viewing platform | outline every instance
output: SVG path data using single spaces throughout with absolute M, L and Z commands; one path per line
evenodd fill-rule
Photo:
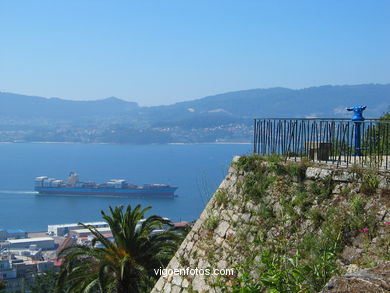
M 275 154 L 284 156 L 288 160 L 292 160 L 296 161 L 305 159 L 319 163 L 350 167 L 354 165 L 388 171 L 390 168 L 390 121 L 386 121 L 377 119 L 366 119 L 360 120 L 325 118 L 307 118 L 303 119 L 293 118 L 259 118 L 254 120 L 253 152 L 257 154 L 266 156 Z

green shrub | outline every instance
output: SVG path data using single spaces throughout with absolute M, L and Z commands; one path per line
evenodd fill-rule
M 346 197 L 350 195 L 352 191 L 350 187 L 347 186 L 345 187 L 340 191 L 340 195 Z
M 325 218 L 323 214 L 319 208 L 314 208 L 316 209 L 311 210 L 309 214 L 311 220 L 315 228 L 316 229 L 320 227 L 325 220 Z
M 270 162 L 271 163 L 281 163 L 283 161 L 283 157 L 277 154 L 272 154 L 270 155 L 265 157 L 266 161 Z
M 309 186 L 309 190 L 308 190 L 318 201 L 320 203 L 325 200 L 330 198 L 332 193 L 333 187 L 333 182 L 331 176 L 327 176 L 320 181 L 322 182 L 312 182 Z
M 205 228 L 209 230 L 210 231 L 216 230 L 214 229 L 217 228 L 218 225 L 220 220 L 218 216 L 210 216 L 210 217 L 206 219 L 205 224 Z
M 316 292 L 321 291 L 324 286 L 328 281 L 331 277 L 338 273 L 336 262 L 337 256 L 334 249 L 330 248 L 330 249 L 322 251 L 320 255 L 315 258 L 311 258 L 307 264 L 303 268 L 303 273 L 305 276 L 306 281 L 308 285 L 309 291 Z
M 376 191 L 379 185 L 380 181 L 378 177 L 373 171 L 368 171 L 370 172 L 364 173 L 362 179 L 362 185 L 361 190 L 364 194 L 371 195 L 375 194 Z
M 269 176 L 267 173 L 260 169 L 256 173 L 252 173 L 247 175 L 244 182 L 243 183 L 242 190 L 245 196 L 246 196 L 258 202 L 266 193 L 269 187 L 276 179 L 277 178 L 273 176 Z
M 292 257 L 288 257 L 285 255 L 281 255 L 270 249 L 264 251 L 261 256 L 261 260 L 264 266 L 264 271 L 260 277 L 260 283 L 271 292 L 298 292 L 303 289 L 304 283 L 304 277 L 302 269 L 300 267 L 300 258 L 298 253 Z
M 257 155 L 258 154 L 253 154 L 249 156 L 241 156 L 236 162 L 232 163 L 233 166 L 237 168 L 246 172 L 252 171 L 257 169 L 258 166 L 262 164 L 261 163 L 265 161 L 265 157 Z
M 292 192 L 297 195 L 296 196 L 292 203 L 294 206 L 298 206 L 303 214 L 310 210 L 310 209 L 313 204 L 313 200 L 314 202 L 313 196 L 309 193 L 307 192 L 305 188 L 302 188 L 303 184 L 302 184 L 295 188 L 296 189 Z
M 354 195 L 350 200 L 349 202 L 350 208 L 354 216 L 361 216 L 365 211 L 364 209 L 366 204 L 366 200 L 362 197 L 358 195 Z
M 310 164 L 308 161 L 303 160 L 299 162 L 288 162 L 285 166 L 286 169 L 288 174 L 293 178 L 297 178 L 299 182 L 301 182 L 305 179 L 306 173 L 307 168 L 311 165 Z
M 218 189 L 215 195 L 215 199 L 218 206 L 226 206 L 228 202 L 228 194 L 226 189 Z
M 325 221 L 322 222 L 321 228 L 322 234 L 318 239 L 318 243 L 316 246 L 318 252 L 328 249 L 333 246 L 335 251 L 341 251 L 345 243 L 345 239 L 344 238 L 349 228 L 348 225 L 348 216 L 343 209 L 335 208 L 329 208 L 324 214 Z
M 355 195 L 350 199 L 349 204 L 351 215 L 349 221 L 351 230 L 355 231 L 359 231 L 365 228 L 369 228 L 369 235 L 373 236 L 376 223 L 375 209 L 371 209 L 367 211 L 365 210 L 366 203 L 366 199 L 359 195 Z
M 268 203 L 263 200 L 261 200 L 258 205 L 257 215 L 261 217 L 261 218 L 265 220 L 268 219 L 276 217 L 273 211 L 272 207 L 270 207 L 269 203 Z
M 351 172 L 355 174 L 357 178 L 361 178 L 364 172 L 364 171 L 362 167 L 356 164 L 353 164 L 350 169 Z

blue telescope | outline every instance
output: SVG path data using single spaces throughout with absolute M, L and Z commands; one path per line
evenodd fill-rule
M 366 106 L 355 106 L 345 109 L 348 111 L 353 111 L 354 116 L 353 114 L 352 120 L 355 124 L 355 137 L 354 145 L 355 151 L 354 156 L 361 156 L 361 125 L 364 120 L 365 120 L 363 116 L 363 111 L 368 107 Z

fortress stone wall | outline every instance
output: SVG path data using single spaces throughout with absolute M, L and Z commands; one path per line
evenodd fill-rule
M 225 178 L 209 202 L 167 267 L 173 270 L 177 269 L 196 268 L 205 270 L 214 268 L 223 269 L 233 268 L 240 264 L 245 264 L 251 252 L 255 252 L 258 245 L 256 241 L 257 233 L 263 222 L 260 205 L 241 193 L 243 182 L 247 174 L 243 171 L 238 169 L 232 164 Z M 327 178 L 332 181 L 331 197 L 323 203 L 327 205 L 341 205 L 344 197 L 343 190 L 347 189 L 351 192 L 358 194 L 363 184 L 356 179 L 356 174 L 350 170 L 318 165 L 309 167 L 305 170 L 304 177 L 305 184 L 320 182 Z M 167 292 L 224 292 L 229 291 L 225 285 L 229 286 L 229 276 L 223 278 L 211 275 L 170 275 L 160 277 L 154 288 L 152 293 Z M 386 204 L 380 204 L 377 213 L 377 217 L 381 222 L 390 221 L 390 215 L 387 211 L 390 196 L 389 187 L 390 177 L 388 173 L 377 174 L 379 179 L 377 197 L 385 200 Z M 345 260 L 341 265 L 353 270 L 352 264 L 362 250 L 358 238 L 349 249 L 348 256 L 352 261 Z M 283 212 L 283 208 L 275 195 L 268 195 L 268 202 L 276 216 Z M 299 227 L 302 231 L 309 230 L 316 232 L 310 219 L 300 222 Z M 265 233 L 268 238 L 277 238 L 281 232 L 278 227 L 270 227 Z M 319 203 L 314 202 L 313 206 L 322 207 Z M 280 176 L 282 186 L 284 179 Z M 238 161 L 237 157 L 232 161 Z M 382 230 L 387 228 L 380 226 Z

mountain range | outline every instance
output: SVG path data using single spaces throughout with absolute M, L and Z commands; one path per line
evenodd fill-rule
M 305 118 L 309 117 L 328 118 L 343 118 L 352 116 L 344 108 L 356 105 L 368 105 L 365 117 L 376 118 L 389 111 L 390 99 L 390 84 L 362 84 L 364 85 L 322 86 L 295 90 L 286 88 L 255 89 L 230 92 L 164 106 L 142 107 L 136 103 L 122 100 L 114 97 L 92 101 L 77 101 L 0 92 L 0 141 L 52 141 L 135 143 L 200 142 L 239 142 L 250 141 L 253 118 Z

